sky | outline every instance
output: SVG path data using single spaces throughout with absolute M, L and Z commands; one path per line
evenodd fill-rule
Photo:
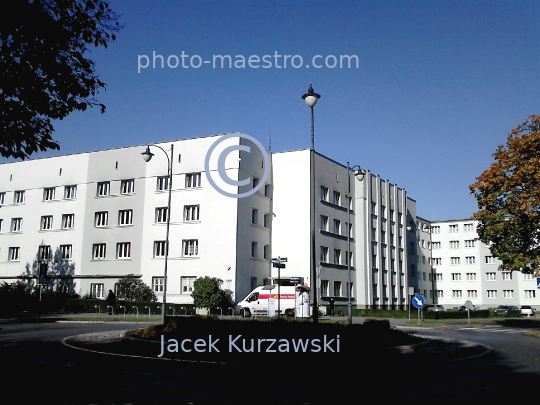
M 417 201 L 417 215 L 429 220 L 465 219 L 478 209 L 468 187 L 493 161 L 492 155 L 499 144 L 504 144 L 510 131 L 532 114 L 540 114 L 540 1 L 315 1 L 177 1 L 109 0 L 124 27 L 107 49 L 93 47 L 87 55 L 95 62 L 96 71 L 107 86 L 96 98 L 108 107 L 104 115 L 97 108 L 73 114 L 55 124 L 54 139 L 60 142 L 61 150 L 34 154 L 32 159 L 240 131 L 254 137 L 275 152 L 310 148 L 310 112 L 301 97 L 311 84 L 321 96 L 315 108 L 315 150 L 343 164 L 359 165 L 407 190 L 408 196 Z M 214 55 L 231 55 L 232 67 L 213 66 Z M 351 65 L 339 66 L 340 55 L 350 55 Z

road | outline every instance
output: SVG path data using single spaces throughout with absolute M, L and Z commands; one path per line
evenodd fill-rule
M 414 355 L 376 356 L 340 369 L 309 369 L 301 364 L 254 364 L 239 366 L 177 362 L 162 360 L 121 357 L 75 350 L 61 344 L 62 338 L 76 334 L 134 328 L 133 325 L 69 323 L 0 324 L 0 360 L 3 370 L 2 386 L 17 396 L 24 403 L 44 400 L 48 403 L 138 404 L 147 403 L 241 403 L 250 402 L 279 404 L 286 403 L 334 403 L 357 402 L 374 396 L 382 400 L 417 400 L 423 398 L 454 400 L 499 400 L 539 381 L 540 340 L 520 335 L 519 329 L 511 328 L 507 331 L 468 330 L 422 331 L 422 335 L 471 340 L 492 346 L 495 350 L 488 355 L 473 359 L 447 363 L 433 361 L 436 357 L 419 357 Z

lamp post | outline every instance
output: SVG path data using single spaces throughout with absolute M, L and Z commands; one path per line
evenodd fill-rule
M 302 96 L 307 105 L 311 110 L 311 138 L 310 161 L 310 183 L 312 203 L 310 204 L 311 218 L 311 276 L 312 280 L 311 284 L 313 293 L 313 322 L 318 323 L 317 275 L 315 250 L 315 203 L 316 199 L 315 188 L 315 173 L 314 150 L 314 116 L 313 107 L 316 105 L 317 101 L 321 96 L 313 91 L 311 82 L 307 93 Z
M 170 156 L 164 149 L 157 145 L 152 145 L 163 151 L 167 157 L 168 163 L 168 204 L 167 209 L 166 230 L 165 253 L 164 275 L 163 286 L 162 315 L 162 324 L 165 325 L 166 306 L 167 280 L 169 245 L 170 215 L 171 215 L 171 202 L 172 180 L 172 170 L 174 151 L 174 145 L 171 143 Z M 148 144 L 145 152 L 141 153 L 145 162 L 149 162 L 154 155 L 150 150 Z
M 348 225 L 347 234 L 347 240 L 348 248 L 347 253 L 348 287 L 348 324 L 351 325 L 352 323 L 352 312 L 351 289 L 351 258 L 350 251 L 351 253 L 350 236 L 351 230 L 350 213 L 350 209 L 352 202 L 351 192 L 350 175 L 351 170 L 355 172 L 355 176 L 359 181 L 363 180 L 365 176 L 365 172 L 360 166 L 356 165 L 351 168 L 348 161 L 347 164 L 348 183 L 347 208 L 347 214 L 348 218 L 347 227 Z

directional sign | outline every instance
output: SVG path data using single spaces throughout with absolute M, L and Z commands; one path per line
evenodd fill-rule
M 540 290 L 540 277 L 538 277 L 537 280 L 537 288 L 539 288 Z
M 416 295 L 412 297 L 412 303 L 414 307 L 420 309 L 424 306 L 425 302 L 425 298 L 421 295 Z
M 286 266 L 287 265 L 277 262 L 273 262 L 272 266 L 275 268 L 285 268 Z
M 280 263 L 287 262 L 287 257 L 279 257 L 277 258 L 272 258 L 272 262 L 276 263 Z

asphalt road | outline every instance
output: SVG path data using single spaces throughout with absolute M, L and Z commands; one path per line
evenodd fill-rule
M 520 335 L 520 329 L 511 328 L 507 331 L 468 330 L 422 331 L 424 335 L 472 340 L 493 346 L 494 351 L 487 355 L 473 359 L 442 363 L 436 360 L 437 356 L 395 355 L 378 354 L 337 369 L 309 368 L 302 364 L 280 363 L 256 363 L 239 366 L 192 363 L 113 356 L 70 349 L 61 343 L 62 338 L 76 334 L 123 329 L 131 329 L 134 325 L 70 323 L 0 324 L 0 362 L 3 370 L 2 387 L 24 403 L 40 402 L 70 404 L 120 404 L 173 403 L 177 404 L 228 403 L 245 403 L 249 402 L 278 404 L 351 403 L 371 400 L 375 397 L 381 401 L 456 400 L 466 401 L 479 400 L 500 401 L 528 387 L 534 388 L 539 380 L 540 340 Z

